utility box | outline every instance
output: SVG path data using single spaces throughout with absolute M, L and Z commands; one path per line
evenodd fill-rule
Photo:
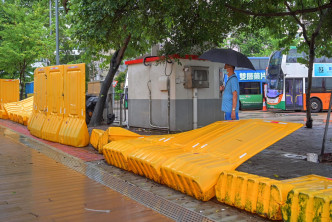
M 220 72 L 223 68 L 224 64 L 207 61 L 198 59 L 196 55 L 189 58 L 179 58 L 171 63 L 169 61 L 165 62 L 160 62 L 159 57 L 153 57 L 128 61 L 125 63 L 128 67 L 128 125 L 132 127 L 153 128 L 168 129 L 171 131 L 184 131 L 207 125 L 216 121 L 223 120 L 223 112 L 221 112 L 221 95 L 219 91 L 220 77 Z
M 209 67 L 203 67 L 189 66 L 185 66 L 184 69 L 185 82 L 184 83 L 184 88 L 188 89 L 191 88 L 209 88 Z

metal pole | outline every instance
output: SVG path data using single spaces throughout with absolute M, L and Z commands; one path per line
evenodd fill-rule
M 123 110 L 123 99 L 124 95 L 122 92 L 120 95 L 120 127 L 122 127 L 123 117 L 123 112 L 122 114 Z
M 331 111 L 332 99 L 332 91 L 331 93 L 329 107 L 328 113 L 327 116 L 325 129 L 323 138 L 323 142 L 321 152 L 321 158 L 324 155 L 325 149 L 326 136 L 328 131 L 328 129 L 330 118 Z
M 49 23 L 50 31 L 50 35 L 52 35 L 52 27 L 51 29 L 52 21 L 52 0 L 49 0 Z
M 56 16 L 56 65 L 59 65 L 60 64 L 59 59 L 59 25 L 58 10 L 58 0 L 55 0 L 55 4 Z

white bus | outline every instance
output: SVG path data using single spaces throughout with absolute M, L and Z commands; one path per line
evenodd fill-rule
M 308 80 L 308 69 L 305 65 L 298 63 L 298 58 L 302 58 L 306 55 L 303 53 L 297 53 L 296 48 L 291 48 L 287 56 L 283 50 L 274 52 L 270 57 L 268 67 L 266 73 L 267 91 L 266 95 L 267 99 L 267 109 L 293 110 L 306 110 L 306 95 Z M 332 58 L 322 57 L 314 60 L 312 86 L 310 103 L 312 112 L 317 112 L 328 109 L 331 91 L 332 89 Z

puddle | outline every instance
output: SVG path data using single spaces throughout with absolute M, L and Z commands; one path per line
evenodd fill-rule
M 294 159 L 298 159 L 305 160 L 307 157 L 303 155 L 299 155 L 287 153 L 288 154 L 284 154 L 282 155 L 288 158 Z

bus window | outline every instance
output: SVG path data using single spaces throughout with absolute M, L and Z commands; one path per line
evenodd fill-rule
M 325 83 L 325 85 L 326 91 L 331 92 L 332 90 L 332 78 L 330 77 L 331 78 L 326 78 Z
M 239 83 L 240 89 L 240 95 L 256 95 L 261 94 L 260 83 L 258 82 L 241 82 Z
M 325 89 L 326 84 L 325 81 L 326 83 L 326 78 L 321 77 L 317 77 L 312 79 L 312 85 L 311 92 L 314 93 L 325 93 L 326 91 L 326 87 Z M 308 84 L 308 78 L 305 79 L 305 84 L 306 90 L 307 92 Z

